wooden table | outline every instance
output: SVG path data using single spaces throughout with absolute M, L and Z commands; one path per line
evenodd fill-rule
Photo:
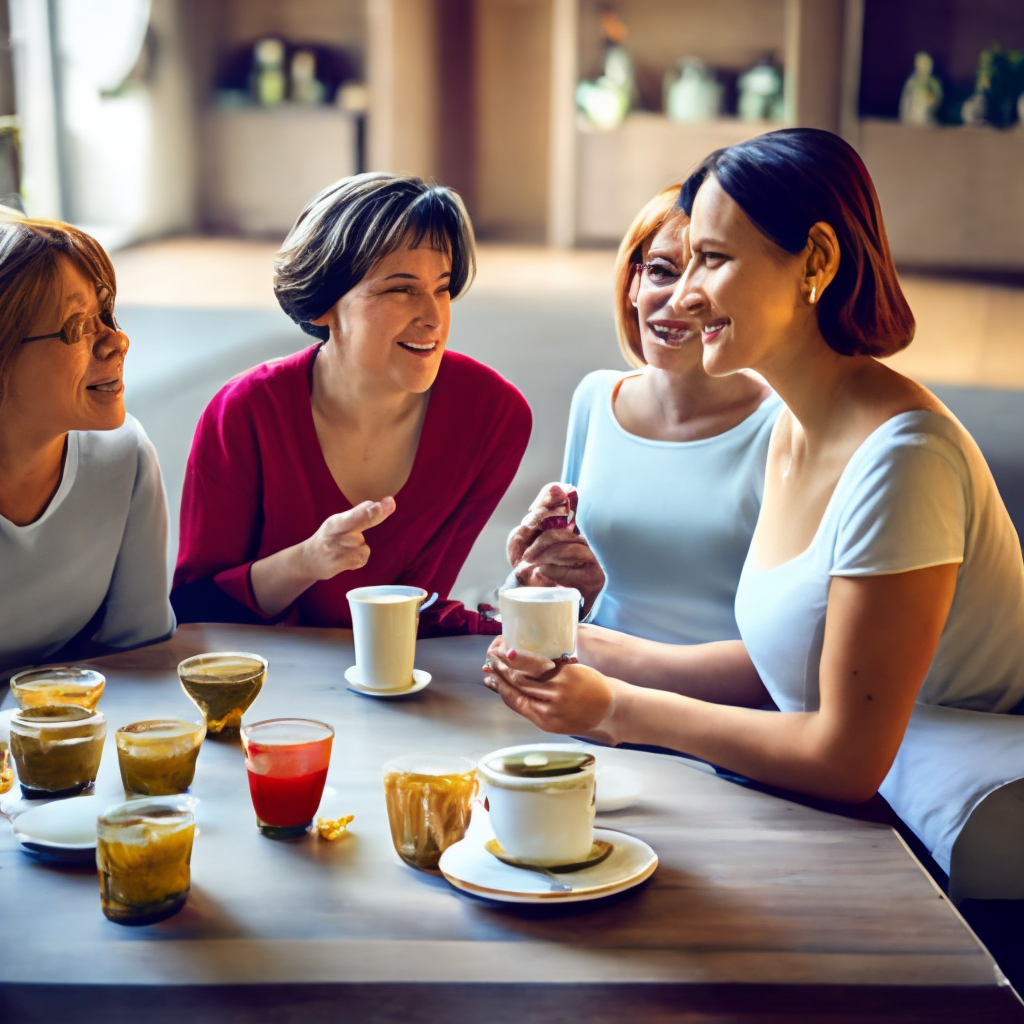
M 292 843 L 270 841 L 256 832 L 240 747 L 207 740 L 200 755 L 193 793 L 200 798 L 189 902 L 177 917 L 136 929 L 110 923 L 101 915 L 95 874 L 89 869 L 54 868 L 20 852 L 7 825 L 0 822 L 0 1019 L 7 1021 L 328 1021 L 593 1022 L 632 1021 L 1020 1021 L 1021 1005 L 987 954 L 892 830 L 734 785 L 681 758 L 631 751 L 601 751 L 644 772 L 645 790 L 640 803 L 598 821 L 646 840 L 661 861 L 647 884 L 612 898 L 562 906 L 512 906 L 480 901 L 452 889 L 443 878 L 406 868 L 391 849 L 379 769 L 389 757 L 414 750 L 444 750 L 471 756 L 542 735 L 509 710 L 479 680 L 486 638 L 466 637 L 420 642 L 416 665 L 433 673 L 432 685 L 406 700 L 374 700 L 346 690 L 342 671 L 355 661 L 349 631 L 186 625 L 169 642 L 97 661 L 109 680 L 100 708 L 108 718 L 108 743 L 96 788 L 100 797 L 121 798 L 112 731 L 131 720 L 192 712 L 175 676 L 177 661 L 195 652 L 232 649 L 257 651 L 270 659 L 269 679 L 246 720 L 283 716 L 322 717 L 337 729 L 323 813 L 355 813 L 351 837 L 332 843 L 311 836 Z

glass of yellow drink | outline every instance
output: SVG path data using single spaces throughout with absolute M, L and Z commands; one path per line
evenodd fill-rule
M 242 652 L 218 652 L 193 656 L 181 662 L 177 670 L 184 691 L 202 713 L 209 736 L 238 739 L 242 716 L 257 697 L 265 680 L 268 664 L 260 655 Z
M 115 736 L 120 772 L 126 793 L 151 796 L 185 793 L 192 784 L 199 750 L 206 733 L 206 724 L 176 719 L 160 719 L 132 723 L 117 730 Z
M 59 666 L 46 668 L 30 669 L 16 673 L 10 680 L 11 692 L 17 704 L 22 709 L 52 705 L 69 704 L 82 707 L 94 712 L 105 687 L 105 677 L 93 668 L 72 666 Z
M 422 753 L 402 756 L 387 762 L 383 768 L 383 781 L 391 834 L 396 851 L 405 862 L 418 869 L 437 870 L 442 852 L 464 837 L 470 818 L 472 801 L 477 791 L 475 763 L 467 758 L 454 755 Z
M 185 796 L 139 797 L 108 808 L 97 820 L 97 863 L 102 911 L 109 920 L 125 924 L 148 924 L 171 916 L 184 906 L 190 889 L 190 860 L 195 830 L 193 809 L 196 800 Z

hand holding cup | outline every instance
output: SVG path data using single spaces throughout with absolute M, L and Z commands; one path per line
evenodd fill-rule
M 551 733 L 588 736 L 600 742 L 613 744 L 622 740 L 611 732 L 611 721 L 620 687 L 627 685 L 612 679 L 589 667 L 576 663 L 574 658 L 553 659 L 509 648 L 505 636 L 500 636 L 491 643 L 483 670 L 485 684 L 500 695 L 506 705 L 545 731 Z

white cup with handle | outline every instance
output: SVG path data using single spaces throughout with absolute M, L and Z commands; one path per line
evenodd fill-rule
M 581 593 L 573 587 L 519 587 L 506 589 L 499 594 L 499 606 L 502 624 L 502 630 L 508 649 L 527 651 L 553 660 L 566 655 L 574 655 L 576 650 L 576 636 L 581 600 Z
M 384 691 L 407 689 L 412 686 L 419 613 L 438 599 L 437 593 L 430 595 L 422 588 L 400 585 L 378 585 L 353 589 L 347 593 L 352 620 L 357 672 L 360 686 L 365 689 Z

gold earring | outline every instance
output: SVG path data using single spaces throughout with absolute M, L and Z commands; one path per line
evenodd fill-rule
M 816 301 L 816 285 L 812 285 L 812 287 L 809 298 L 809 303 L 813 305 Z

